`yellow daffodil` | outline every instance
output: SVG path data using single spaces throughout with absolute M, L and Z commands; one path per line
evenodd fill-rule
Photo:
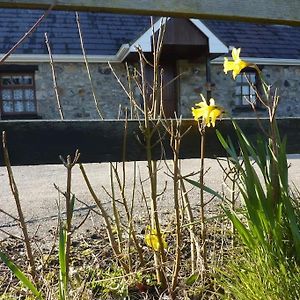
M 229 61 L 225 56 L 224 61 L 224 71 L 226 75 L 228 71 L 232 71 L 233 76 L 234 80 L 239 73 L 246 67 L 250 64 L 240 59 L 239 55 L 240 55 L 241 48 L 235 49 L 237 48 L 233 48 L 232 53 L 232 55 L 233 61 Z
M 221 116 L 223 112 L 223 108 L 220 107 L 215 105 L 215 99 L 211 98 L 208 105 L 203 95 L 201 93 L 202 102 L 195 104 L 196 108 L 192 107 L 192 114 L 195 120 L 198 121 L 201 117 L 205 123 L 209 128 L 212 124 L 212 127 L 215 127 L 215 123 L 217 118 Z
M 158 239 L 157 230 L 155 229 L 150 229 L 148 226 L 148 232 L 145 236 L 145 242 L 147 246 L 155 250 L 155 251 L 159 251 L 160 247 L 159 241 Z M 165 249 L 167 248 L 167 244 L 165 240 L 163 233 L 162 236 L 163 248 Z

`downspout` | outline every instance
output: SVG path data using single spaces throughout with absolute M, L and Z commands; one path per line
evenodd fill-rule
M 211 78 L 211 66 L 209 53 L 207 53 L 206 58 L 206 89 L 207 93 L 206 98 L 208 102 L 209 100 L 212 96 Z

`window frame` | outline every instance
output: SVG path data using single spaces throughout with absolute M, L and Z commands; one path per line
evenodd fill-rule
M 252 109 L 252 105 L 256 108 L 260 108 L 260 103 L 257 96 L 257 92 L 259 92 L 259 78 L 256 70 L 246 70 L 248 69 L 244 70 L 239 74 L 235 80 L 235 108 L 238 109 Z M 245 99 L 245 97 L 252 97 L 250 96 L 255 96 L 255 101 L 252 102 L 252 104 Z M 250 74 L 250 82 L 253 83 L 253 87 L 251 87 L 246 77 L 249 76 Z M 247 94 L 243 92 L 243 87 L 247 87 L 248 91 L 248 93 Z M 255 81 L 251 81 L 251 77 L 253 74 L 254 76 Z M 240 92 L 238 95 L 237 91 L 237 88 L 239 88 L 240 86 Z M 238 80 L 239 75 L 241 79 L 241 81 L 238 81 Z M 253 89 L 253 92 L 251 92 L 251 89 Z
M 17 72 L 15 71 L 11 71 L 7 70 L 9 71 L 4 71 L 0 72 L 0 106 L 1 118 L 3 119 L 7 118 L 22 117 L 22 116 L 27 117 L 33 117 L 37 116 L 37 105 L 36 92 L 35 77 L 35 73 L 32 69 L 32 71 L 26 70 Z M 16 111 L 15 108 L 15 101 L 17 101 L 12 95 L 12 99 L 10 101 L 14 102 L 13 103 L 13 111 L 9 112 L 5 112 L 3 108 L 5 107 L 3 105 L 6 100 L 3 100 L 2 95 L 2 90 L 7 89 L 12 91 L 20 89 L 23 93 L 23 97 L 21 101 L 26 101 L 24 98 L 24 92 L 27 88 L 33 91 L 33 100 L 29 102 L 33 102 L 34 106 L 34 111 L 27 111 L 26 112 L 25 107 L 23 102 L 23 110 L 21 111 Z M 32 79 L 32 84 L 21 84 L 11 85 L 13 86 L 8 85 L 6 86 L 2 84 L 2 78 L 8 76 L 6 77 L 21 76 L 30 76 Z M 13 91 L 12 94 L 13 96 Z

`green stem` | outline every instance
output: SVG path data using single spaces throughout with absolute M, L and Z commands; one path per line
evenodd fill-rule
M 173 271 L 172 282 L 171 287 L 171 291 L 174 292 L 178 282 L 178 275 L 180 270 L 181 254 L 181 246 L 182 242 L 181 235 L 181 223 L 180 216 L 181 218 L 179 203 L 179 194 L 178 196 L 179 188 L 179 172 L 180 174 L 179 165 L 179 160 L 180 138 L 180 133 L 177 127 L 178 132 L 172 139 L 174 140 L 173 145 L 173 174 L 174 172 L 173 179 L 173 188 L 174 200 L 174 204 L 176 219 L 176 248 L 175 263 Z M 177 124 L 178 128 L 181 124 Z
M 200 151 L 200 187 L 201 185 L 200 194 L 200 206 L 201 228 L 202 249 L 203 269 L 204 273 L 206 272 L 208 268 L 207 261 L 207 251 L 206 238 L 207 234 L 206 221 L 205 211 L 204 190 L 203 188 L 204 184 L 204 174 L 205 152 L 205 126 L 203 123 L 200 129 L 201 138 Z

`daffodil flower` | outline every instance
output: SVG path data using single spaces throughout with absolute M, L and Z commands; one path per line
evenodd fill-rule
M 215 123 L 217 118 L 221 116 L 223 112 L 223 108 L 220 107 L 215 105 L 215 101 L 212 97 L 209 101 L 209 106 L 206 101 L 206 100 L 202 94 L 201 93 L 202 102 L 195 104 L 196 108 L 192 107 L 192 114 L 195 120 L 198 121 L 201 117 L 205 123 L 209 128 L 212 124 L 212 127 L 215 127 Z
M 233 76 L 234 80 L 238 74 L 239 75 L 242 70 L 243 69 L 248 66 L 249 66 L 249 63 L 240 59 L 239 55 L 240 55 L 241 48 L 235 49 L 237 48 L 233 48 L 232 53 L 232 55 L 233 61 L 229 61 L 227 57 L 224 58 L 224 72 L 226 75 L 228 71 L 232 71 Z
M 145 235 L 145 242 L 147 246 L 151 248 L 155 251 L 159 251 L 160 249 L 159 238 L 158 240 L 157 230 L 155 229 L 148 229 L 149 232 Z M 165 250 L 167 247 L 167 243 L 166 243 L 164 235 L 162 233 L 162 237 L 163 247 Z

